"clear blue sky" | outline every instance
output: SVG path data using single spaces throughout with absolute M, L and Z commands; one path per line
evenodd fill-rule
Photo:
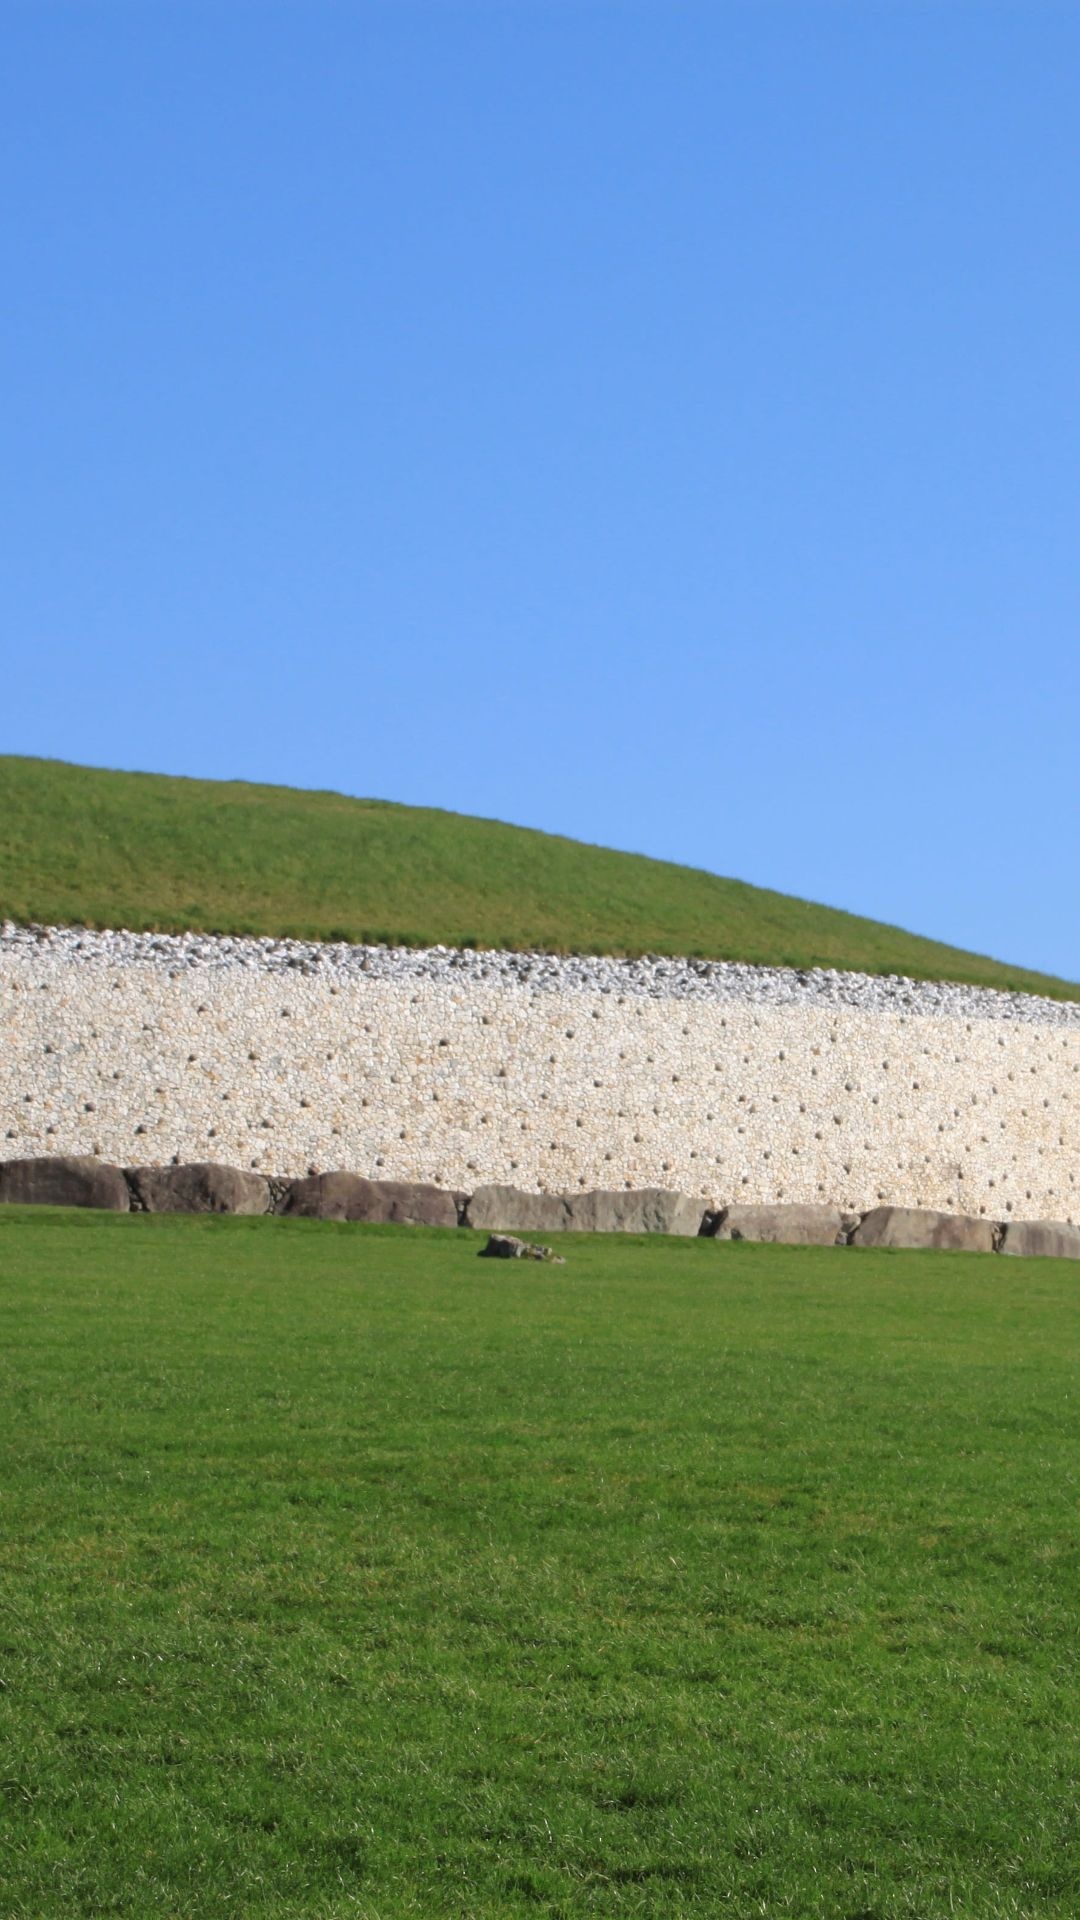
M 2 635 L 0 749 L 92 763 L 326 787 L 485 814 L 704 866 L 1080 978 L 1080 772 L 1080 7 L 971 0 L 295 0 L 7 0 L 0 88 L 4 186 Z

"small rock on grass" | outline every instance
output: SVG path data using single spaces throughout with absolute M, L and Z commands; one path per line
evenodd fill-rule
M 554 1264 L 565 1264 L 563 1257 L 555 1255 L 550 1247 L 527 1242 L 514 1236 L 502 1234 L 491 1234 L 486 1244 L 479 1251 L 480 1257 L 534 1260 Z

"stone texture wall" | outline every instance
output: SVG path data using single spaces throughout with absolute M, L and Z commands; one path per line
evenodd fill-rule
M 661 1186 L 699 1196 L 712 1205 L 826 1200 L 859 1212 L 883 1202 L 1017 1219 L 1080 1219 L 1080 1030 L 1060 1025 L 714 1000 L 670 1000 L 476 982 L 322 978 L 230 968 L 176 973 L 149 961 L 111 965 L 22 952 L 0 959 L 0 1157 L 93 1153 L 121 1165 L 214 1160 L 285 1176 L 335 1168 L 466 1189 L 497 1180 L 532 1190 Z

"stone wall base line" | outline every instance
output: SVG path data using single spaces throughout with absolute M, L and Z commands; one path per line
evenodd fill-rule
M 38 1157 L 0 1162 L 0 1204 L 48 1204 L 120 1212 L 255 1214 L 494 1231 L 630 1233 L 702 1237 L 788 1245 L 824 1245 L 1001 1253 L 1024 1257 L 1080 1258 L 1080 1227 L 1065 1222 L 1004 1220 L 886 1204 L 856 1214 L 836 1206 L 795 1204 L 706 1206 L 699 1200 L 673 1190 L 655 1188 L 546 1194 L 525 1192 L 508 1185 L 479 1187 L 472 1195 L 419 1182 L 385 1181 L 343 1171 L 290 1180 L 210 1162 L 120 1169 L 92 1156 Z

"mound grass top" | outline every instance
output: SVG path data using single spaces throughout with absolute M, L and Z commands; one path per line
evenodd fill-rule
M 334 793 L 93 769 L 44 760 L 0 755 L 0 916 L 19 922 L 167 932 L 192 931 L 413 946 L 438 945 L 621 955 L 655 954 L 952 981 L 1061 998 L 1080 998 L 1075 984 L 950 947 L 858 916 L 697 870 L 496 822 Z

